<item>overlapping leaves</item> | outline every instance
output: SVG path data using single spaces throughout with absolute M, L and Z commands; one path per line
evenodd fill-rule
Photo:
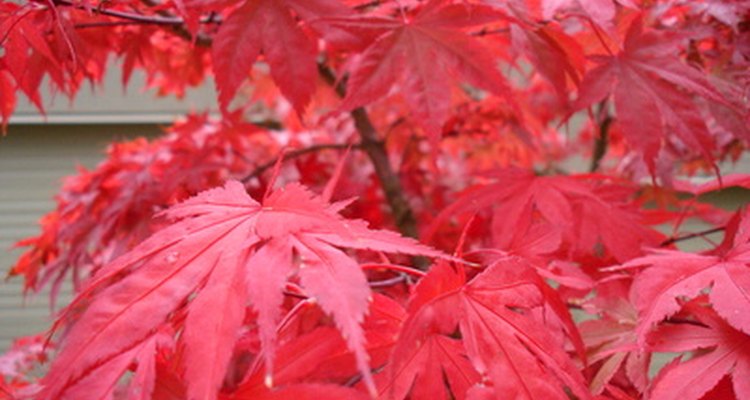
M 636 275 L 630 294 L 631 300 L 638 310 L 640 319 L 636 332 L 640 343 L 645 343 L 648 334 L 656 324 L 679 311 L 681 307 L 680 299 L 697 297 L 702 291 L 710 289 L 709 299 L 717 313 L 724 318 L 736 329 L 750 334 L 750 317 L 746 310 L 750 309 L 750 219 L 745 211 L 736 216 L 730 227 L 724 246 L 720 246 L 715 254 L 696 254 L 672 250 L 655 251 L 650 255 L 635 259 L 616 269 L 630 269 L 644 266 L 648 267 Z
M 231 181 L 223 188 L 213 189 L 172 207 L 164 214 L 175 222 L 102 269 L 88 289 L 82 292 L 63 318 L 73 318 L 80 305 L 87 305 L 65 336 L 63 347 L 46 378 L 42 399 L 74 398 L 80 390 L 89 390 L 93 373 L 103 395 L 112 388 L 132 360 L 150 356 L 146 350 L 156 341 L 155 332 L 175 323 L 181 332 L 178 343 L 185 348 L 184 363 L 188 399 L 214 399 L 224 378 L 236 338 L 245 318 L 245 303 L 249 302 L 257 313 L 257 322 L 270 382 L 275 347 L 276 325 L 280 317 L 285 285 L 289 279 L 297 280 L 307 295 L 332 317 L 351 351 L 355 354 L 358 368 L 367 384 L 372 385 L 361 323 L 368 308 L 370 289 L 358 263 L 339 248 L 343 247 L 436 256 L 441 254 L 390 232 L 369 230 L 364 222 L 344 219 L 337 214 L 343 204 L 330 204 L 299 185 L 291 184 L 271 193 L 261 204 L 249 197 L 240 183 Z M 184 319 L 174 320 L 181 312 L 186 315 Z
M 564 337 L 573 342 L 578 342 L 577 331 L 560 327 L 573 325 L 566 310 L 530 265 L 522 259 L 513 257 L 498 260 L 468 283 L 462 270 L 443 263 L 435 265 L 417 287 L 410 303 L 409 314 L 384 375 L 380 391 L 387 398 L 441 399 L 466 398 L 468 390 L 487 391 L 490 397 L 511 397 L 519 399 L 565 399 L 567 389 L 581 399 L 590 398 L 583 377 L 559 341 Z M 538 315 L 547 315 L 547 322 Z

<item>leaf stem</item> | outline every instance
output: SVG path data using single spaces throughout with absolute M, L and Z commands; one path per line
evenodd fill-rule
M 361 267 L 364 270 L 384 269 L 396 272 L 401 273 L 412 275 L 420 278 L 424 276 L 426 272 L 405 266 L 394 264 L 362 264 Z

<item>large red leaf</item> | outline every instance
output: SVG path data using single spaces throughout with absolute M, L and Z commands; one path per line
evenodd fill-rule
M 87 302 L 91 302 L 66 335 L 63 348 L 44 380 L 42 399 L 77 398 L 71 394 L 84 389 L 95 372 L 102 387 L 112 387 L 152 332 L 160 327 L 175 324 L 183 329 L 179 339 L 184 349 L 187 396 L 191 399 L 213 399 L 220 388 L 245 315 L 245 304 L 249 301 L 258 314 L 258 323 L 270 380 L 277 323 L 281 315 L 280 301 L 286 280 L 297 274 L 303 287 L 333 319 L 355 356 L 358 368 L 371 389 L 372 385 L 361 323 L 368 308 L 370 289 L 357 263 L 336 246 L 355 242 L 355 247 L 436 256 L 440 253 L 393 234 L 367 229 L 363 222 L 344 220 L 338 213 L 340 204 L 330 205 L 301 186 L 292 184 L 273 192 L 260 204 L 248 196 L 240 183 L 230 181 L 225 187 L 205 192 L 167 210 L 165 216 L 175 222 L 118 259 L 102 268 L 91 285 L 82 292 L 63 318 L 69 318 Z M 188 314 L 184 321 L 176 316 L 179 309 Z M 299 262 L 291 254 L 300 254 Z
M 740 399 L 750 398 L 750 335 L 737 330 L 710 309 L 691 302 L 685 308 L 695 316 L 700 324 L 685 323 L 663 326 L 659 328 L 651 342 L 651 350 L 659 352 L 675 352 L 700 351 L 700 353 L 688 360 L 671 363 L 662 370 L 654 381 L 650 391 L 650 398 L 670 400 L 697 400 L 720 383 L 725 376 L 731 375 L 735 398 Z M 731 398 L 726 396 L 713 398 Z
M 641 20 L 635 20 L 629 29 L 622 50 L 616 54 L 595 58 L 601 64 L 588 72 L 581 83 L 577 107 L 587 107 L 603 99 L 609 94 L 613 94 L 617 117 L 625 137 L 631 147 L 641 153 L 651 172 L 655 172 L 655 163 L 660 151 L 670 141 L 676 140 L 694 151 L 699 152 L 708 160 L 713 160 L 712 154 L 716 147 L 714 139 L 709 132 L 700 111 L 691 96 L 698 96 L 716 102 L 729 105 L 722 95 L 710 83 L 706 75 L 682 62 L 677 55 L 678 43 L 674 38 L 644 29 Z
M 417 400 L 464 399 L 469 388 L 480 382 L 480 376 L 468 359 L 461 340 L 449 337 L 455 333 L 458 323 L 458 315 L 454 312 L 458 309 L 457 298 L 451 295 L 465 285 L 465 277 L 461 269 L 455 269 L 446 263 L 439 263 L 431 267 L 430 271 L 417 285 L 409 304 L 410 317 L 404 324 L 390 362 L 379 376 L 379 390 L 382 397 L 389 399 L 403 399 L 407 397 Z
M 216 36 L 213 45 L 213 59 L 220 104 L 226 110 L 241 84 L 248 75 L 252 66 L 262 52 L 270 66 L 273 79 L 298 112 L 301 113 L 314 92 L 317 73 L 315 57 L 317 49 L 315 41 L 299 28 L 294 16 L 298 16 L 305 20 L 314 20 L 321 17 L 345 14 L 348 9 L 335 0 L 247 0 L 241 6 L 231 13 Z
M 509 259 L 494 264 L 468 284 L 462 291 L 462 303 L 463 313 L 460 325 L 467 353 L 479 371 L 489 376 L 495 386 L 496 396 L 503 397 L 512 393 L 516 399 L 567 399 L 566 390 L 570 391 L 580 399 L 591 398 L 582 375 L 561 345 L 547 327 L 532 316 L 534 307 L 548 307 L 544 286 L 532 269 L 515 259 Z
M 747 312 L 750 307 L 750 230 L 750 218 L 745 211 L 735 231 L 730 233 L 730 246 L 720 254 L 715 255 L 686 253 L 681 251 L 667 250 L 656 251 L 651 255 L 633 260 L 617 269 L 649 266 L 636 275 L 630 294 L 631 300 L 638 308 L 640 320 L 636 331 L 640 345 L 645 343 L 646 336 L 657 323 L 679 311 L 680 307 L 679 299 L 696 297 L 703 291 L 710 288 L 709 298 L 717 313 L 723 317 L 736 329 L 750 334 L 750 316 Z
M 500 95 L 507 95 L 509 91 L 505 79 L 500 73 L 490 52 L 463 31 L 464 28 L 484 24 L 499 19 L 499 14 L 488 8 L 469 4 L 453 5 L 440 1 L 431 1 L 411 20 L 385 20 L 377 22 L 384 31 L 361 55 L 351 66 L 346 96 L 339 109 L 346 111 L 369 104 L 385 96 L 394 85 L 401 86 L 401 92 L 414 115 L 414 120 L 422 126 L 434 140 L 439 136 L 443 123 L 448 119 L 451 102 L 451 80 L 461 80 Z M 367 20 L 348 22 L 353 25 L 371 26 L 374 22 Z
M 542 313 L 552 320 L 557 311 L 548 302 L 549 293 L 544 289 L 545 284 L 528 265 L 516 257 L 496 262 L 467 284 L 462 273 L 449 266 L 439 264 L 431 269 L 409 307 L 410 314 L 394 352 L 381 392 L 388 398 L 402 399 L 409 394 L 418 398 L 464 398 L 480 376 L 487 382 L 491 382 L 491 391 L 496 397 L 567 399 L 567 389 L 583 400 L 590 397 L 581 374 L 548 326 L 535 316 L 539 308 L 546 309 Z M 456 327 L 460 332 L 460 340 L 448 338 L 456 335 Z
M 662 235 L 644 226 L 643 217 L 626 205 L 633 198 L 634 190 L 633 186 L 622 185 L 601 176 L 592 175 L 550 176 L 537 176 L 533 172 L 519 169 L 505 169 L 491 174 L 495 182 L 471 187 L 464 192 L 457 201 L 442 211 L 434 221 L 428 237 L 450 218 L 462 214 L 491 210 L 493 214 L 492 231 L 495 246 L 505 250 L 517 250 L 519 246 L 528 245 L 528 241 L 519 244 L 516 239 L 521 232 L 536 230 L 536 234 L 545 237 L 561 236 L 563 245 L 579 255 L 594 253 L 598 244 L 602 245 L 607 252 L 617 260 L 624 261 L 642 254 L 642 248 L 656 245 L 662 241 Z M 539 246 L 538 251 L 553 252 L 557 247 Z

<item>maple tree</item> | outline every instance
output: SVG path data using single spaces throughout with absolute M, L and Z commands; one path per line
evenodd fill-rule
M 43 114 L 42 84 L 73 99 L 84 82 L 100 83 L 114 58 L 126 84 L 137 69 L 162 96 L 178 96 L 213 76 L 220 115 L 193 113 L 175 122 L 161 137 L 111 144 L 103 162 L 66 179 L 53 210 L 41 219 L 41 233 L 18 243 L 25 249 L 9 275 L 23 276 L 27 293 L 49 288 L 56 321 L 47 332 L 19 339 L 0 360 L 0 398 L 15 399 L 597 399 L 749 399 L 750 387 L 750 209 L 725 210 L 706 201 L 706 195 L 730 187 L 750 188 L 750 174 L 721 175 L 721 166 L 738 161 L 750 144 L 750 1 L 705 0 L 132 0 L 92 2 L 88 0 L 1 1 L 0 6 L 0 118 L 5 132 L 18 95 L 26 96 Z M 65 281 L 73 282 L 76 298 L 58 311 L 57 294 Z M 678 245 L 704 238 L 707 250 L 688 252 Z M 680 354 L 662 367 L 656 361 L 664 351 Z M 686 231 L 689 219 L 709 226 L 705 231 Z M 722 232 L 723 240 L 716 244 L 706 235 Z

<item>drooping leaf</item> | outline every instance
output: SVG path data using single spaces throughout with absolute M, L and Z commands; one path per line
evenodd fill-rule
M 662 239 L 662 235 L 644 226 L 642 222 L 644 218 L 625 206 L 634 193 L 627 187 L 597 176 L 536 176 L 531 172 L 518 169 L 505 169 L 491 174 L 496 182 L 469 187 L 455 203 L 444 209 L 432 224 L 431 233 L 452 217 L 470 212 L 490 210 L 493 216 L 491 227 L 494 245 L 502 249 L 512 250 L 519 247 L 516 239 L 519 232 L 533 232 L 535 237 L 561 237 L 562 241 L 557 243 L 573 253 L 592 254 L 596 252 L 596 245 L 601 244 L 615 259 L 624 261 L 642 254 L 642 248 L 657 245 Z M 548 252 L 555 251 L 547 246 L 542 246 L 537 249 Z
M 565 34 L 563 30 L 550 26 L 536 30 L 532 30 L 513 24 L 511 28 L 512 39 L 515 47 L 524 52 L 539 72 L 543 76 L 553 85 L 559 98 L 565 103 L 569 100 L 570 87 L 579 85 L 585 61 L 581 46 L 571 37 Z
M 677 39 L 644 28 L 641 20 L 637 19 L 630 27 L 625 38 L 622 50 L 616 54 L 595 58 L 601 64 L 588 72 L 581 83 L 577 107 L 588 107 L 603 99 L 609 94 L 613 95 L 617 119 L 630 146 L 642 155 L 653 175 L 659 153 L 671 141 L 677 141 L 688 148 L 699 153 L 709 161 L 713 161 L 713 152 L 716 147 L 715 139 L 710 133 L 692 96 L 701 97 L 712 102 L 729 103 L 700 71 L 683 63 L 676 54 L 679 47 Z
M 2 63 L 0 63 L 0 129 L 4 135 L 6 133 L 7 125 L 10 116 L 15 108 L 16 101 L 14 84 L 12 79 L 8 72 L 4 71 Z
M 101 385 L 112 387 L 153 330 L 175 323 L 184 329 L 179 341 L 184 348 L 188 399 L 213 399 L 220 388 L 245 315 L 245 304 L 249 301 L 256 312 L 270 381 L 276 325 L 282 313 L 279 298 L 288 277 L 299 276 L 301 285 L 333 319 L 355 357 L 358 369 L 372 388 L 370 372 L 361 324 L 367 311 L 370 293 L 364 274 L 356 262 L 336 246 L 340 243 L 357 242 L 360 248 L 437 256 L 441 254 L 411 240 L 368 229 L 361 222 L 353 221 L 351 227 L 338 213 L 340 206 L 328 204 L 299 185 L 291 184 L 274 192 L 261 204 L 249 197 L 241 184 L 231 181 L 223 188 L 210 190 L 168 209 L 165 214 L 173 223 L 118 259 L 102 268 L 88 288 L 82 292 L 63 318 L 73 318 L 77 309 L 90 302 L 65 336 L 63 348 L 46 377 L 42 399 L 63 398 L 84 389 L 96 370 Z M 178 311 L 186 313 L 187 318 L 174 321 Z M 300 261 L 293 260 L 292 253 L 300 254 Z
M 307 382 L 346 382 L 358 374 L 356 358 L 349 350 L 346 341 L 336 333 L 336 329 L 326 324 L 303 333 L 295 332 L 290 339 L 279 345 L 274 363 L 274 385 L 281 387 Z M 363 329 L 367 340 L 366 349 L 371 358 L 372 367 L 377 368 L 384 364 L 398 335 L 404 312 L 400 305 L 393 300 L 377 293 L 373 293 L 373 300 L 370 306 L 368 315 L 363 325 Z M 265 375 L 255 362 L 253 368 L 233 393 L 232 398 L 249 398 L 254 393 L 265 390 Z M 310 308 L 318 309 L 313 303 L 307 300 Z M 288 322 L 286 326 L 293 326 L 294 322 Z M 304 319 L 299 313 L 296 318 Z
M 698 351 L 701 352 L 688 360 L 680 360 L 665 367 L 655 379 L 649 393 L 651 399 L 669 399 L 696 400 L 701 398 L 720 383 L 725 376 L 731 375 L 735 398 L 742 399 L 750 396 L 750 385 L 747 378 L 750 374 L 750 335 L 736 329 L 710 309 L 702 306 L 692 301 L 686 307 L 700 324 L 675 324 L 662 326 L 658 329 L 650 343 L 652 350 L 660 352 L 675 352 Z
M 583 400 L 590 397 L 581 374 L 555 337 L 535 316 L 535 309 L 549 307 L 545 285 L 532 269 L 517 258 L 508 258 L 495 263 L 468 283 L 464 283 L 465 277 L 448 266 L 439 264 L 431 269 L 409 307 L 410 316 L 406 322 L 385 377 L 381 392 L 387 398 L 403 399 L 410 394 L 419 398 L 463 398 L 479 376 L 488 379 L 492 384 L 491 394 L 502 397 L 508 395 L 521 399 L 550 398 L 568 398 L 564 391 L 569 390 Z M 449 338 L 460 331 L 460 340 Z M 547 309 L 550 316 L 558 312 Z
M 746 333 L 750 333 L 750 316 L 745 310 L 750 309 L 750 294 L 747 289 L 750 285 L 750 220 L 745 212 L 737 227 L 735 232 L 731 232 L 732 244 L 723 254 L 695 254 L 672 250 L 663 250 L 655 251 L 650 255 L 632 260 L 618 269 L 627 269 L 648 266 L 636 275 L 630 294 L 631 300 L 638 310 L 640 319 L 636 331 L 640 345 L 645 343 L 648 334 L 657 323 L 679 311 L 680 307 L 679 300 L 683 298 L 694 298 L 704 290 L 710 289 L 709 298 L 716 312 L 728 321 L 734 328 Z
M 261 52 L 270 66 L 273 79 L 300 115 L 314 92 L 317 73 L 315 56 L 317 49 L 315 41 L 299 28 L 295 15 L 307 21 L 326 16 L 346 14 L 348 9 L 335 0 L 264 0 L 260 1 L 246 0 L 241 6 L 231 13 L 216 36 L 213 46 L 213 59 L 220 104 L 223 109 L 227 110 L 239 87 L 245 80 Z
M 501 16 L 490 8 L 466 4 L 454 5 L 441 1 L 431 0 L 410 20 L 392 19 L 377 21 L 383 32 L 361 55 L 351 67 L 346 96 L 340 106 L 340 111 L 347 111 L 369 104 L 386 95 L 392 87 L 398 85 L 415 119 L 426 131 L 433 140 L 437 139 L 443 124 L 447 119 L 451 101 L 451 81 L 466 82 L 504 97 L 509 94 L 509 88 L 504 78 L 496 67 L 495 61 L 484 47 L 464 32 L 466 28 L 497 21 Z M 369 20 L 347 21 L 348 24 L 369 26 L 373 21 Z

